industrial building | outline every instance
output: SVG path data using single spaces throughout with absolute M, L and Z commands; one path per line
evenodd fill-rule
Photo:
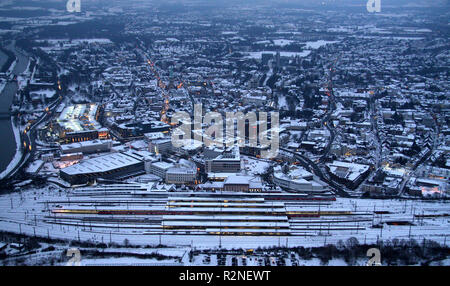
M 277 185 L 284 189 L 298 192 L 311 193 L 324 193 L 329 191 L 327 184 L 323 182 L 312 174 L 304 169 L 296 166 L 292 166 L 287 174 L 285 174 L 279 170 L 274 173 L 273 182 Z
M 213 159 L 205 161 L 205 167 L 206 171 L 209 175 L 212 173 L 216 174 L 220 177 L 219 173 L 237 173 L 241 171 L 241 160 L 238 146 L 233 148 L 225 151 Z
M 78 104 L 76 105 L 72 105 L 64 108 L 56 121 L 56 130 L 59 131 L 59 135 L 63 142 L 67 143 L 80 142 L 98 139 L 105 139 L 109 138 L 109 132 L 107 128 L 102 128 L 99 122 L 97 121 L 101 112 L 101 108 L 95 104 Z
M 144 166 L 144 160 L 140 157 L 132 153 L 118 152 L 82 161 L 79 163 L 60 170 L 60 177 L 66 181 L 73 185 L 82 184 L 93 181 L 99 178 L 119 180 L 131 176 L 145 173 Z
M 242 192 L 262 192 L 263 186 L 261 180 L 262 179 L 258 177 L 239 175 L 230 175 L 222 182 L 214 182 L 202 184 L 198 186 L 199 190 L 209 191 Z
M 339 161 L 334 161 L 331 163 L 327 163 L 326 168 L 332 179 L 336 180 L 336 181 L 341 183 L 352 189 L 355 189 L 368 175 L 370 171 L 370 166 L 361 164 L 352 163 Z
M 85 154 L 103 152 L 107 152 L 111 150 L 112 146 L 112 140 L 90 140 L 88 141 L 78 142 L 69 144 L 65 144 L 60 146 L 61 152 L 62 154 L 77 153 L 81 153 Z

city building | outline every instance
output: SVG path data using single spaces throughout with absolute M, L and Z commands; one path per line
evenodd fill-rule
M 368 175 L 370 171 L 370 166 L 361 164 L 352 163 L 339 161 L 334 161 L 331 163 L 327 163 L 326 168 L 331 177 L 337 181 L 343 184 L 352 189 L 355 189 Z
M 196 183 L 197 172 L 197 168 L 192 168 L 181 166 L 177 167 L 172 167 L 168 169 L 167 169 L 166 173 L 165 182 L 169 184 L 184 185 L 192 185 Z
M 146 163 L 146 172 L 157 176 L 163 179 L 166 179 L 166 174 L 169 169 L 175 166 L 174 165 L 174 164 L 161 161 L 156 161 L 158 162 L 152 162 L 147 165 Z
M 303 168 L 296 166 L 291 166 L 287 174 L 283 173 L 279 167 L 274 171 L 273 182 L 280 187 L 284 189 L 293 191 L 297 192 L 308 193 L 325 193 L 330 191 L 328 185 Z
M 59 134 L 59 135 L 63 142 L 69 143 L 86 141 L 100 138 L 101 139 L 105 139 L 109 137 L 108 129 L 102 128 L 98 120 L 101 109 L 97 104 L 78 104 L 76 105 L 71 105 L 64 108 L 57 119 L 55 127 Z
M 238 147 L 234 147 L 230 149 L 225 151 L 213 159 L 205 161 L 205 168 L 207 173 L 215 173 L 213 174 L 222 173 L 237 173 L 241 171 L 241 161 L 239 149 Z
M 60 145 L 61 153 L 65 154 L 72 153 L 76 153 L 80 152 L 84 154 L 104 152 L 109 152 L 111 149 L 113 144 L 112 140 L 93 140 L 89 141 L 85 141 L 73 143 L 68 144 Z
M 93 181 L 99 178 L 117 180 L 131 176 L 145 173 L 144 166 L 144 161 L 139 157 L 131 153 L 118 152 L 82 161 L 77 164 L 70 166 L 60 170 L 60 177 L 66 181 L 73 185 L 82 184 Z

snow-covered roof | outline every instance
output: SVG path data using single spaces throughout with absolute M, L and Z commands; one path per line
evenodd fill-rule
M 70 175 L 106 172 L 117 169 L 140 163 L 143 161 L 136 159 L 136 158 L 124 153 L 113 153 L 107 155 L 94 158 L 86 160 L 74 165 L 65 168 L 60 171 Z

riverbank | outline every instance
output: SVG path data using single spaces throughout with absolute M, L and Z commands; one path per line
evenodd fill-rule
M 13 170 L 19 163 L 23 155 L 21 151 L 21 143 L 20 132 L 19 127 L 15 126 L 14 121 L 14 117 L 11 117 L 11 124 L 14 135 L 14 137 L 16 144 L 16 149 L 15 154 L 13 158 L 8 165 L 5 170 L 0 173 L 0 180 L 4 179 L 9 173 L 13 171 Z
M 2 119 L 0 122 L 0 132 L 3 136 L 3 140 L 1 149 L 0 176 L 0 180 L 6 178 L 20 162 L 23 155 L 21 151 L 21 140 L 19 127 L 15 125 L 14 118 L 13 116 L 8 119 Z M 1 91 L 0 102 L 0 111 L 4 113 L 10 113 L 10 108 L 19 88 L 16 82 L 9 81 L 5 83 Z M 11 71 L 13 75 L 18 76 L 28 69 L 29 65 L 29 57 L 16 50 L 14 44 L 12 44 L 7 47 L 12 50 L 16 57 L 16 58 L 7 71 Z

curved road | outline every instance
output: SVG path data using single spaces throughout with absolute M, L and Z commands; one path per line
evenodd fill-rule
M 334 128 L 330 123 L 330 119 L 332 114 L 336 107 L 335 101 L 335 97 L 333 89 L 332 80 L 333 73 L 335 69 L 335 66 L 339 58 L 337 58 L 333 63 L 330 68 L 328 84 L 327 90 L 327 94 L 330 98 L 328 107 L 328 111 L 321 121 L 321 124 L 326 126 L 326 127 L 330 132 L 330 139 L 326 148 L 323 155 L 319 159 L 318 163 L 323 163 L 325 159 L 328 154 L 335 137 L 335 133 Z M 305 156 L 298 153 L 293 152 L 287 149 L 281 148 L 279 149 L 293 154 L 296 160 L 298 160 L 304 168 L 305 167 L 308 171 L 311 171 L 323 181 L 330 185 L 335 191 L 339 195 L 343 197 L 351 197 L 348 192 L 344 190 L 344 188 L 327 177 L 322 171 L 317 164 Z
M 20 133 L 20 143 L 22 155 L 20 160 L 16 166 L 2 179 L 0 181 L 3 185 L 7 185 L 7 181 L 14 177 L 20 169 L 28 164 L 32 158 L 36 148 L 35 140 L 36 138 L 36 127 L 44 121 L 48 119 L 52 116 L 53 112 L 60 103 L 62 99 L 60 96 L 59 98 L 49 105 L 47 110 L 30 126 L 27 129 Z M 8 112 L 14 97 L 18 89 L 18 85 L 16 81 L 9 81 L 2 94 L 2 100 L 10 99 L 10 103 L 8 106 Z M 13 50 L 18 58 L 18 62 L 12 73 L 16 76 L 24 72 L 27 67 L 29 58 L 22 54 L 16 50 Z M 3 169 L 4 170 L 15 155 L 16 147 L 15 137 L 11 127 L 11 133 L 0 133 L 3 136 L 4 140 L 14 140 L 14 146 L 11 158 Z M 2 154 L 7 153 L 6 146 L 2 144 Z M 11 119 L 7 123 L 11 126 L 10 121 Z M 3 96 L 8 96 L 4 98 Z M 6 122 L 1 122 L 2 124 Z
M 0 156 L 0 172 L 3 172 L 8 166 L 16 154 L 17 144 L 15 138 L 10 115 L 6 117 L 0 119 L 0 133 L 2 136 L 2 140 Z M 18 89 L 17 81 L 13 80 L 9 80 L 5 86 L 0 96 L 0 112 L 3 114 L 9 114 L 11 106 Z M 26 70 L 29 60 L 29 58 L 16 50 L 13 44 L 8 47 L 15 53 L 17 60 L 16 64 L 11 74 L 14 76 L 18 76 Z

